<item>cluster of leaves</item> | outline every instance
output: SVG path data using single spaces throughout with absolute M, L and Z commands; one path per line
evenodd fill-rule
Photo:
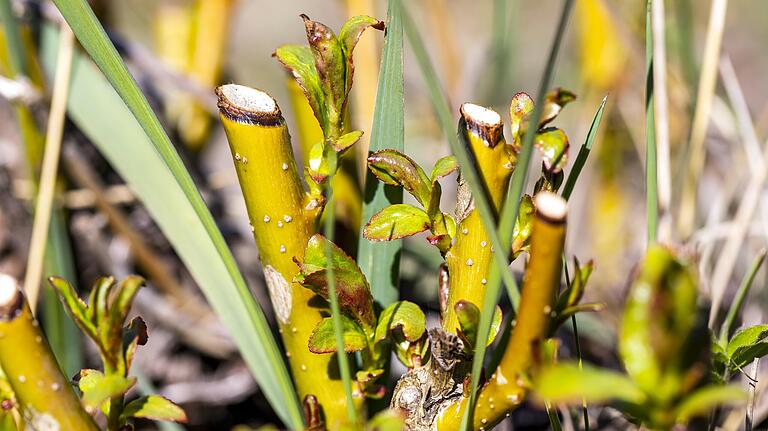
M 719 340 L 712 339 L 712 374 L 714 379 L 719 382 L 724 383 L 728 381 L 730 377 L 739 373 L 744 373 L 744 368 L 754 360 L 768 355 L 768 325 L 762 324 L 744 328 L 738 331 L 729 339 L 723 337 Z
M 612 401 L 634 422 L 652 429 L 668 429 L 675 425 L 688 423 L 691 419 L 705 414 L 717 405 L 744 400 L 745 392 L 735 387 L 708 382 L 709 357 L 710 353 L 706 320 L 697 303 L 697 287 L 691 269 L 676 258 L 672 251 L 662 246 L 650 248 L 632 286 L 623 318 L 619 348 L 621 359 L 627 374 L 586 366 L 582 368 L 574 364 L 564 364 L 546 367 L 534 378 L 536 390 L 541 398 L 553 402 L 580 402 L 584 399 L 593 403 Z
M 352 85 L 354 68 L 352 58 L 353 51 L 362 33 L 369 27 L 384 30 L 383 22 L 369 16 L 355 16 L 345 23 L 340 30 L 338 36 L 326 25 L 312 20 L 302 14 L 309 46 L 287 45 L 278 48 L 273 54 L 292 75 L 302 89 L 323 131 L 324 140 L 315 144 L 307 156 L 308 162 L 305 173 L 311 196 L 321 201 L 329 177 L 336 169 L 337 164 L 336 159 L 342 155 L 358 141 L 362 135 L 363 131 L 352 131 L 344 134 L 348 96 Z
M 387 149 L 371 154 L 368 159 L 368 167 L 379 180 L 386 184 L 402 187 L 414 197 L 422 207 L 406 204 L 398 204 L 387 206 L 373 216 L 364 228 L 363 235 L 371 241 L 387 241 L 399 239 L 429 230 L 427 240 L 444 254 L 449 250 L 456 235 L 456 219 L 440 209 L 441 186 L 438 180 L 458 170 L 459 166 L 454 155 L 438 159 L 429 177 L 422 168 L 408 156 L 395 150 Z M 559 113 L 565 105 L 575 99 L 575 95 L 570 91 L 558 88 L 548 92 L 545 101 L 544 114 L 538 125 L 534 143 L 543 158 L 542 176 L 536 186 L 535 193 L 541 190 L 555 191 L 561 186 L 564 175 L 561 169 L 566 165 L 569 142 L 566 134 L 560 129 L 547 126 Z M 534 108 L 534 101 L 528 94 L 520 92 L 514 96 L 510 105 L 510 125 L 512 136 L 509 142 L 511 150 L 506 166 L 513 167 L 521 147 L 522 138 L 528 127 Z M 521 200 L 519 215 L 513 233 L 512 258 L 528 250 L 534 209 L 532 197 L 525 194 Z
M 148 338 L 146 325 L 140 317 L 134 317 L 126 327 L 125 322 L 133 300 L 139 288 L 145 283 L 139 276 L 130 276 L 117 285 L 112 277 L 102 278 L 96 281 L 90 293 L 87 303 L 80 299 L 71 284 L 61 278 L 53 277 L 48 280 L 57 292 L 69 314 L 84 333 L 93 340 L 99 351 L 104 370 L 86 369 L 81 370 L 77 384 L 82 394 L 82 402 L 86 410 L 92 414 L 100 410 L 108 417 L 108 431 L 131 429 L 131 418 L 142 418 L 165 421 L 186 422 L 186 415 L 182 409 L 167 399 L 156 395 L 142 396 L 126 404 L 124 396 L 136 383 L 136 378 L 128 375 L 137 346 L 146 344 Z
M 361 352 L 362 364 L 356 376 L 360 392 L 371 398 L 382 398 L 386 387 L 376 384 L 376 380 L 384 374 L 384 367 L 392 349 L 403 364 L 410 368 L 421 364 L 427 345 L 425 331 L 426 320 L 424 314 L 416 304 L 408 301 L 398 301 L 389 305 L 377 315 L 368 282 L 356 262 L 342 250 L 320 234 L 315 234 L 308 242 L 303 262 L 295 260 L 300 269 L 294 281 L 311 290 L 323 298 L 329 301 L 327 274 L 329 270 L 333 271 L 340 308 L 343 330 L 344 348 L 347 353 Z M 332 317 L 325 317 L 316 327 L 309 340 L 309 348 L 313 353 L 322 354 L 335 353 L 337 349 Z M 330 259 L 326 253 L 327 248 L 331 248 Z

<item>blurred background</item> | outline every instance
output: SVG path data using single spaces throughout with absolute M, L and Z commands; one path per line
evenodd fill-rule
M 299 127 L 285 70 L 271 55 L 279 45 L 306 43 L 300 12 L 337 30 L 349 15 L 366 14 L 385 19 L 385 0 L 296 0 L 280 2 L 261 0 L 100 0 L 93 6 L 167 128 L 213 213 L 251 287 L 267 312 L 271 311 L 245 209 L 223 132 L 216 118 L 214 86 L 231 82 L 261 88 L 276 98 L 292 132 L 299 157 Z M 148 321 L 151 341 L 138 354 L 135 368 L 154 389 L 185 407 L 190 417 L 189 430 L 229 429 L 241 423 L 253 427 L 276 421 L 232 343 L 148 213 L 85 136 L 68 122 L 61 169 L 64 180 L 57 195 L 79 286 L 88 286 L 101 274 L 125 275 L 137 272 L 148 276 L 150 289 L 141 290 L 134 311 Z M 690 138 L 711 3 L 698 0 L 677 0 L 666 3 L 667 88 L 670 156 L 669 242 L 689 255 L 699 266 L 702 291 L 706 296 L 728 240 L 739 242 L 732 270 L 726 271 L 724 304 L 728 304 L 749 264 L 768 239 L 768 201 L 764 175 L 750 167 L 763 156 L 768 130 L 768 4 L 763 0 L 737 0 L 728 4 L 715 90 L 704 140 L 705 162 L 694 174 L 697 199 L 691 200 L 683 191 L 690 153 Z M 586 359 L 615 367 L 615 334 L 632 269 L 646 247 L 645 170 L 645 0 L 577 0 L 564 40 L 553 83 L 579 95 L 554 122 L 571 138 L 571 162 L 584 140 L 602 97 L 609 96 L 598 138 L 570 202 L 568 253 L 584 261 L 594 259 L 596 267 L 587 291 L 587 300 L 606 303 L 606 309 L 579 321 Z M 405 4 L 417 24 L 457 118 L 459 105 L 465 101 L 492 107 L 506 117 L 510 98 L 520 90 L 535 96 L 562 5 L 557 0 L 425 0 Z M 14 106 L 0 96 L 0 271 L 23 277 L 31 228 L 30 204 L 33 182 L 19 124 Z M 450 152 L 436 122 L 423 81 L 405 42 L 405 151 L 424 167 Z M 404 241 L 402 296 L 423 304 L 436 320 L 438 254 L 419 236 Z M 366 32 L 356 53 L 351 120 L 354 127 L 370 133 L 382 33 Z M 768 273 L 759 271 L 742 320 L 751 324 L 764 320 Z M 546 416 L 532 408 L 517 413 L 517 429 L 546 427 Z M 44 1 L 38 9 L 19 1 L 18 8 L 43 20 L 57 20 L 55 10 Z M 735 217 L 751 184 L 758 182 L 755 207 L 746 219 Z M 443 210 L 451 209 L 456 201 L 454 176 L 444 180 Z M 85 362 L 93 361 L 94 350 L 86 344 Z M 765 402 L 757 404 L 764 419 L 768 410 Z M 526 190 L 531 193 L 536 177 L 532 177 Z

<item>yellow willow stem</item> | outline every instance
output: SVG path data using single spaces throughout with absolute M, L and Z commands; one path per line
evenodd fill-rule
M 443 327 L 446 331 L 455 333 L 458 327 L 458 323 L 454 307 L 457 302 L 464 300 L 471 302 L 481 308 L 485 294 L 493 252 L 489 238 L 479 213 L 474 207 L 468 186 L 460 181 L 457 210 L 457 230 L 454 244 L 446 254 L 445 259 L 448 266 L 449 284 L 448 300 L 444 312 Z M 499 113 L 473 104 L 465 103 L 461 108 L 461 116 L 459 130 L 475 159 L 476 165 L 495 212 L 500 210 L 513 168 L 514 153 L 511 145 L 507 145 L 503 136 L 503 123 Z
M 333 176 L 331 185 L 335 201 L 334 209 L 336 219 L 341 222 L 353 232 L 360 232 L 362 201 L 361 191 L 354 173 L 354 160 L 345 160 L 341 164 L 337 173 Z M 288 76 L 286 80 L 298 136 L 302 156 L 306 159 L 312 147 L 324 139 L 323 132 L 301 88 L 294 78 Z M 350 157 L 349 153 L 345 158 Z M 356 145 L 360 145 L 359 141 Z
M 314 234 L 318 202 L 309 199 L 302 185 L 292 149 L 287 127 L 277 104 L 267 93 L 247 87 L 230 84 L 218 88 L 220 116 L 228 139 L 252 228 L 259 251 L 270 296 L 299 395 L 303 399 L 310 394 L 316 396 L 324 412 L 327 425 L 337 423 L 346 419 L 346 406 L 342 381 L 335 371 L 337 362 L 332 355 L 322 355 L 311 353 L 308 348 L 309 337 L 322 317 L 322 308 L 309 304 L 316 294 L 292 281 L 299 269 L 293 258 L 302 261 L 309 237 Z M 356 398 L 358 408 L 362 406 L 362 399 Z
M 536 347 L 545 337 L 550 324 L 550 315 L 555 294 L 560 283 L 561 271 L 561 263 L 566 231 L 566 203 L 563 198 L 548 192 L 540 192 L 535 199 L 536 214 L 532 230 L 530 259 L 524 277 L 521 300 L 510 341 L 498 367 L 480 390 L 474 414 L 474 429 L 489 429 L 501 420 L 522 402 L 526 392 L 525 376 L 532 365 Z M 462 398 L 460 402 L 444 410 L 437 419 L 437 430 L 454 430 L 458 428 L 469 398 Z
M 92 419 L 83 409 L 68 380 L 62 373 L 55 358 L 14 278 L 0 273 L 0 364 L 13 390 L 20 411 L 25 421 L 31 429 L 40 430 L 97 431 L 98 429 Z
M 194 80 L 209 88 L 218 84 L 226 52 L 226 45 L 228 40 L 230 16 L 234 0 L 198 0 L 193 11 L 192 47 L 187 70 L 188 75 Z M 186 109 L 179 120 L 178 128 L 181 137 L 192 150 L 199 150 L 203 145 L 211 127 L 211 117 L 201 104 L 195 102 L 190 99 Z

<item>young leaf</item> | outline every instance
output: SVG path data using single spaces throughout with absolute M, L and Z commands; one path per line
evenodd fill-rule
M 402 430 L 405 424 L 405 420 L 400 411 L 389 409 L 387 409 L 375 415 L 366 425 L 366 431 L 398 431 Z
M 314 57 L 310 48 L 305 46 L 291 45 L 287 45 L 278 48 L 273 55 L 293 76 L 296 81 L 302 89 L 316 117 L 324 132 L 330 128 L 326 106 L 326 100 L 321 87 L 319 74 L 315 66 Z
M 74 289 L 68 281 L 58 277 L 50 277 L 48 280 L 50 284 L 58 294 L 66 308 L 68 312 L 72 317 L 76 324 L 87 334 L 92 337 L 96 337 L 96 329 L 87 314 L 86 304 L 81 300 Z
M 534 380 L 534 390 L 540 398 L 554 403 L 563 402 L 581 402 L 585 400 L 589 402 L 603 402 L 615 400 L 638 404 L 642 403 L 646 397 L 643 391 L 636 386 L 634 382 L 624 375 L 613 371 L 601 369 L 586 365 L 581 370 L 578 364 L 561 364 L 545 368 Z
M 356 143 L 357 143 L 362 136 L 364 132 L 357 130 L 346 133 L 339 137 L 333 144 L 335 151 L 341 155 L 344 153 Z
M 148 339 L 147 327 L 146 324 L 141 317 L 138 316 L 133 319 L 125 329 L 123 333 L 123 346 L 126 365 L 126 369 L 130 369 L 135 352 L 139 345 L 145 345 Z
M 327 353 L 332 353 L 337 351 L 333 323 L 331 318 L 324 318 L 316 327 L 309 339 L 309 350 L 314 353 L 320 354 Z M 346 352 L 354 352 L 364 350 L 368 345 L 367 336 L 361 327 L 352 320 L 343 315 L 341 316 L 344 344 L 344 348 Z
M 366 328 L 372 328 L 376 321 L 373 309 L 373 301 L 367 281 L 354 260 L 348 256 L 338 247 L 320 234 L 315 234 L 309 239 L 303 262 L 298 263 L 300 270 L 294 281 L 328 299 L 326 270 L 331 266 L 333 269 L 335 284 L 341 310 L 346 315 L 356 320 Z M 331 261 L 329 265 L 326 255 L 326 248 L 329 244 L 331 251 Z
M 545 169 L 550 173 L 560 173 L 567 162 L 567 154 L 569 147 L 569 143 L 567 135 L 560 129 L 556 128 L 546 128 L 536 134 L 534 144 L 541 153 L 543 158 Z
M 345 82 L 346 68 L 346 62 L 342 46 L 333 31 L 324 24 L 311 20 L 307 15 L 300 15 L 304 21 L 307 37 L 312 54 L 322 90 L 325 95 L 330 130 L 326 130 L 326 137 L 338 136 L 343 127 L 343 109 L 346 96 L 346 86 Z
M 455 156 L 447 156 L 439 159 L 435 164 L 432 170 L 430 177 L 432 184 L 437 180 L 457 171 L 459 168 L 458 162 Z
M 752 345 L 762 341 L 768 336 L 768 324 L 761 325 L 758 325 L 746 328 L 736 332 L 727 345 L 726 352 L 731 358 L 738 349 Z
M 371 154 L 368 158 L 368 166 L 372 173 L 380 180 L 386 184 L 402 186 L 407 191 L 411 194 L 425 207 L 427 206 L 429 201 L 430 187 L 431 182 L 421 167 L 408 156 L 395 150 L 386 149 Z
M 510 114 L 511 142 L 515 149 L 519 152 L 521 148 L 523 134 L 525 133 L 527 119 L 534 109 L 534 101 L 527 93 L 521 92 L 514 95 L 510 104 Z
M 83 393 L 82 402 L 86 410 L 91 413 L 98 409 L 106 401 L 114 397 L 125 394 L 136 382 L 136 378 L 132 377 L 124 377 L 116 374 L 104 375 L 93 370 L 82 370 L 89 371 L 86 375 L 81 374 L 81 379 L 79 383 L 79 387 Z
M 746 392 L 737 386 L 733 385 L 729 386 L 710 385 L 700 389 L 684 399 L 676 409 L 675 414 L 676 418 L 679 423 L 686 423 L 694 417 L 706 415 L 719 405 L 730 405 L 743 403 L 747 398 Z
M 454 307 L 456 311 L 460 327 L 458 333 L 459 335 L 470 350 L 474 349 L 476 345 L 478 328 L 480 317 L 480 309 L 474 304 L 468 301 L 460 300 Z M 490 335 L 485 345 L 490 345 L 495 338 L 500 328 L 502 320 L 501 308 L 497 306 L 494 312 Z
M 539 127 L 542 127 L 553 120 L 560 112 L 565 105 L 575 100 L 576 96 L 573 92 L 558 87 L 548 92 L 545 97 L 545 102 Z
M 378 322 L 375 333 L 374 341 L 377 342 L 384 340 L 392 330 L 400 328 L 405 339 L 411 343 L 421 338 L 424 333 L 426 325 L 426 319 L 424 313 L 418 305 L 408 301 L 398 301 L 386 307 L 379 316 Z
M 346 105 L 348 95 L 352 86 L 354 70 L 353 59 L 353 51 L 361 35 L 368 27 L 372 27 L 378 30 L 384 30 L 385 26 L 384 22 L 371 17 L 363 15 L 359 15 L 351 18 L 343 25 L 339 32 L 338 38 L 342 47 L 346 61 L 345 88 L 345 100 L 344 105 Z
M 388 241 L 399 239 L 419 233 L 429 229 L 430 225 L 430 219 L 425 211 L 408 204 L 397 204 L 386 207 L 372 217 L 363 230 L 363 234 L 366 239 L 373 241 Z
M 187 416 L 183 409 L 166 398 L 156 395 L 143 396 L 128 403 L 121 414 L 121 421 L 125 421 L 131 418 L 142 418 L 160 421 L 170 421 L 183 423 L 187 422 Z
M 530 248 L 530 239 L 535 211 L 533 201 L 531 196 L 526 194 L 521 198 L 519 211 L 513 232 L 512 255 L 513 259 L 523 252 L 527 252 Z

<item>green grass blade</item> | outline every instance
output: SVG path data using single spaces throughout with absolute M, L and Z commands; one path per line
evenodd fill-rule
M 387 148 L 404 152 L 404 107 L 403 84 L 403 29 L 401 19 L 402 5 L 400 0 L 389 0 L 388 19 L 380 70 L 369 151 L 372 152 Z M 402 247 L 402 241 L 370 242 L 360 233 L 357 260 L 360 267 L 370 283 L 374 300 L 384 307 L 398 300 L 399 295 L 398 288 L 400 258 Z M 371 172 L 367 170 L 362 213 L 362 225 L 366 224 L 374 214 L 386 206 L 397 203 L 402 203 L 403 195 L 402 188 L 386 185 L 378 181 Z
M 735 319 L 742 307 L 751 287 L 756 275 L 766 258 L 766 249 L 761 249 L 755 258 L 752 263 L 748 272 L 744 275 L 736 295 L 729 309 L 720 331 L 719 337 L 721 344 L 725 344 L 732 329 Z
M 222 236 L 183 164 L 137 86 L 86 4 L 78 0 L 61 0 L 56 2 L 81 43 L 97 61 L 104 74 L 80 54 L 74 59 L 71 95 L 68 106 L 68 115 L 90 139 L 140 198 L 197 282 L 211 305 L 229 330 L 260 387 L 278 415 L 288 427 L 299 429 L 303 427 L 303 419 L 293 386 L 278 347 L 263 313 L 248 289 Z M 47 51 L 42 54 L 46 69 L 50 74 L 55 55 L 57 33 L 48 25 L 44 30 L 43 41 Z
M 608 96 L 606 95 L 602 100 L 594 116 L 584 143 L 580 148 L 567 179 L 563 189 L 562 196 L 568 201 L 574 188 L 577 180 L 584 166 L 589 155 L 597 135 Z
M 645 35 L 646 51 L 646 97 L 645 101 L 646 119 L 646 193 L 647 215 L 647 240 L 649 246 L 656 241 L 658 224 L 657 172 L 657 159 L 655 135 L 655 113 L 653 95 L 654 82 L 653 81 L 653 48 L 651 14 L 651 6 L 652 0 L 647 0 L 646 11 L 646 31 Z
M 14 79 L 17 75 L 27 75 L 26 67 L 27 63 L 25 56 L 25 52 L 22 45 L 18 24 L 13 13 L 11 2 L 10 0 L 2 0 L 0 3 L 0 18 L 5 31 L 5 35 L 7 40 L 9 61 L 10 70 L 5 71 Z
M 326 245 L 325 250 L 326 258 L 329 263 L 326 274 L 329 300 L 331 308 L 331 314 L 336 344 L 337 357 L 339 369 L 344 386 L 345 395 L 347 406 L 347 417 L 351 424 L 357 423 L 356 410 L 353 399 L 352 390 L 352 385 L 349 361 L 349 357 L 345 352 L 345 346 L 339 301 L 336 289 L 334 267 L 333 269 L 332 247 L 331 243 L 333 243 L 335 234 L 335 211 L 334 213 L 335 202 L 333 197 L 332 190 L 329 190 L 328 202 L 324 211 L 325 215 L 324 226 L 324 233 L 329 242 Z M 327 183 L 331 184 L 333 179 L 334 173 L 330 173 Z

